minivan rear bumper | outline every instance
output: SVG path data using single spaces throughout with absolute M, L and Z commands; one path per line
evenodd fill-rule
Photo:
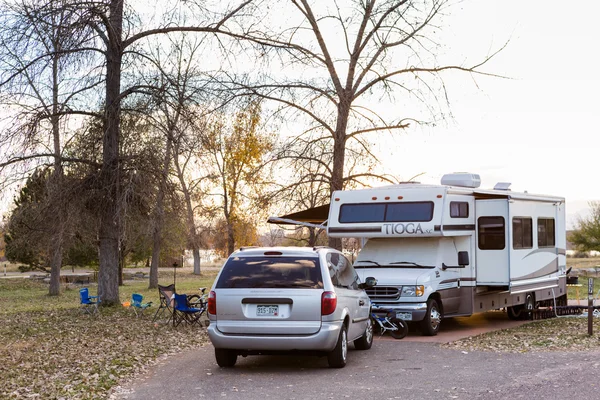
M 215 348 L 232 349 L 243 351 L 248 350 L 283 351 L 305 350 L 330 351 L 335 347 L 338 339 L 343 322 L 339 321 L 336 322 L 323 322 L 320 329 L 317 333 L 308 335 L 264 335 L 226 334 L 218 330 L 216 323 L 211 323 L 208 328 L 208 335 Z

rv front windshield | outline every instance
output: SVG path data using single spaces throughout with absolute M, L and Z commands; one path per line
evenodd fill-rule
M 432 237 L 425 238 L 411 238 L 393 239 L 385 238 L 368 240 L 364 247 L 359 253 L 354 266 L 356 268 L 433 268 L 437 265 L 441 265 L 442 258 L 442 251 L 447 247 L 446 243 L 453 243 L 446 238 Z

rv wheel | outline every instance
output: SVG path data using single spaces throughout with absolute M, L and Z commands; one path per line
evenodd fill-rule
M 524 307 L 526 312 L 525 311 L 524 317 L 527 319 L 532 319 L 533 315 L 532 312 L 536 307 L 534 294 L 529 292 L 526 296 L 525 303 Z
M 516 306 L 511 306 L 507 307 L 506 311 L 507 311 L 508 318 L 512 320 L 520 320 L 523 313 L 523 305 L 520 305 Z
M 427 301 L 427 312 L 424 319 L 420 322 L 420 326 L 422 334 L 426 336 L 435 336 L 439 332 L 440 326 L 442 316 L 437 302 L 435 299 L 432 298 Z

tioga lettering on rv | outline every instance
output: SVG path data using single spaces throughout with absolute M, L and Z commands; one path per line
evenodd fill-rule
M 423 234 L 424 232 L 423 228 L 422 228 L 420 223 L 414 224 L 416 223 L 399 223 L 395 224 L 387 223 L 383 225 L 383 230 L 385 234 Z M 427 231 L 430 232 L 430 230 Z

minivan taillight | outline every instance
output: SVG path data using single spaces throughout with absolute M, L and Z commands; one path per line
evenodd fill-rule
M 322 293 L 321 310 L 321 315 L 328 315 L 332 314 L 335 310 L 337 306 L 337 296 L 335 292 L 326 291 Z
M 208 314 L 215 315 L 216 315 L 216 295 L 215 291 L 210 291 L 208 298 L 208 306 L 207 310 Z

